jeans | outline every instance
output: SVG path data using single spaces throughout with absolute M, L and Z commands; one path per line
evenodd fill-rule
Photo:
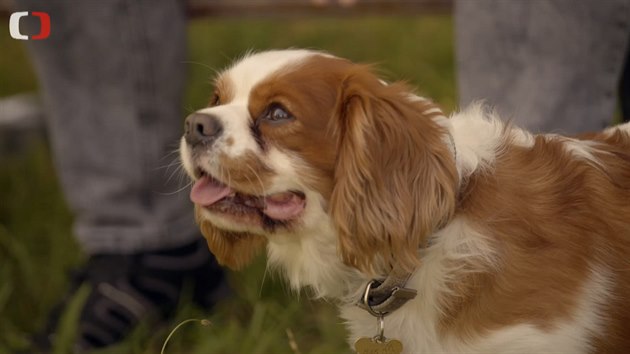
M 28 48 L 39 78 L 46 108 L 50 138 L 56 167 L 68 204 L 76 216 L 74 230 L 79 242 L 88 254 L 106 253 L 127 254 L 182 245 L 200 237 L 193 219 L 192 206 L 177 177 L 169 178 L 173 170 L 164 167 L 177 160 L 177 154 L 171 154 L 176 148 L 183 126 L 182 95 L 184 91 L 186 43 L 184 4 L 176 0 L 83 0 L 18 0 L 16 10 L 21 11 L 46 11 L 51 17 L 51 33 L 48 39 L 28 42 Z
M 460 102 L 463 106 L 475 100 L 483 100 L 519 126 L 538 132 L 574 133 L 599 130 L 611 123 L 616 106 L 617 90 L 630 37 L 630 0 L 583 1 L 561 0 L 458 0 L 455 5 L 456 47 Z

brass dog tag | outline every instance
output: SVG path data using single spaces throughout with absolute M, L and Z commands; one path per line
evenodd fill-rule
M 387 339 L 384 341 L 378 341 L 372 338 L 363 337 L 358 339 L 355 343 L 355 351 L 359 354 L 399 354 L 403 351 L 403 346 L 401 342 L 395 339 Z

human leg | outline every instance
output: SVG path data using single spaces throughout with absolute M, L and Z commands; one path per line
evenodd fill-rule
M 161 318 L 175 308 L 184 284 L 188 281 L 196 285 L 195 300 L 206 307 L 213 304 L 223 285 L 223 275 L 197 231 L 190 202 L 168 170 L 161 167 L 170 163 L 166 157 L 176 146 L 182 129 L 181 96 L 183 91 L 185 46 L 185 20 L 181 2 L 137 0 L 84 1 L 62 0 L 50 1 L 18 0 L 19 10 L 45 11 L 51 16 L 51 35 L 47 40 L 29 42 L 29 46 L 45 99 L 54 158 L 67 201 L 76 216 L 75 232 L 81 245 L 89 256 L 87 263 L 75 276 L 74 291 L 81 284 L 91 284 L 91 290 L 80 316 L 75 352 L 109 345 L 121 340 L 140 320 L 150 317 Z M 43 351 L 52 344 L 59 314 L 64 307 L 62 302 L 37 341 Z
M 597 2 L 561 0 L 511 1 L 493 0 L 458 0 L 456 4 L 455 17 L 457 62 L 460 103 L 464 106 L 475 100 L 484 100 L 519 125 L 537 132 L 559 132 L 574 133 L 601 129 L 611 123 L 616 101 L 617 86 L 630 31 L 630 3 L 624 0 Z
M 86 253 L 130 253 L 186 244 L 197 237 L 191 205 L 185 192 L 175 193 L 180 187 L 177 178 L 170 178 L 164 166 L 169 164 L 168 155 L 176 148 L 182 125 L 181 98 L 184 88 L 185 66 L 185 20 L 181 1 L 77 1 L 67 0 L 47 2 L 20 0 L 20 4 L 48 12 L 51 16 L 52 33 L 48 39 L 29 43 L 47 107 L 49 128 L 57 171 L 70 207 L 76 215 L 75 232 Z

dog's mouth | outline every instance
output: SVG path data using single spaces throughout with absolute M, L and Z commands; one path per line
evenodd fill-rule
M 301 214 L 305 207 L 305 197 L 304 193 L 297 191 L 288 191 L 259 196 L 243 193 L 235 190 L 231 187 L 220 181 L 204 171 L 198 169 L 197 174 L 198 178 L 193 185 L 190 195 L 190 199 L 195 203 L 211 211 L 234 216 L 258 216 L 262 217 L 262 222 L 268 224 L 268 221 L 287 222 L 297 218 Z

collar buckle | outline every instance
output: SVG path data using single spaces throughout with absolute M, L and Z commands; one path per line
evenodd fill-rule
M 382 282 L 373 279 L 367 284 L 363 295 L 358 304 L 358 306 L 366 310 L 374 317 L 383 317 L 401 307 L 408 301 L 416 297 L 417 293 L 416 289 L 405 288 L 404 286 L 410 274 L 403 279 L 397 279 L 397 281 L 391 281 L 389 278 Z M 393 282 L 394 284 L 389 284 Z

